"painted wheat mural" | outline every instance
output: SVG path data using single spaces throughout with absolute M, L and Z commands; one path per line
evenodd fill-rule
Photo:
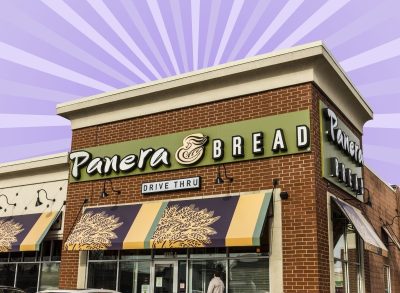
M 205 209 L 200 210 L 193 205 L 181 207 L 178 205 L 173 205 L 165 209 L 161 219 L 152 238 L 152 247 L 154 248 L 203 247 L 206 245 L 212 243 L 209 236 L 218 233 L 210 225 L 219 220 L 220 216 L 214 217 L 214 211 L 209 211 Z
M 91 210 L 83 215 L 68 238 L 65 244 L 65 250 L 104 250 L 111 246 L 111 240 L 117 238 L 117 235 L 113 231 L 124 223 L 119 222 L 119 218 L 112 215 L 111 216 L 107 215 L 104 211 L 100 213 L 94 213 Z
M 14 220 L 0 220 L 0 252 L 7 252 L 12 249 L 12 244 L 16 242 L 17 242 L 17 240 L 16 236 L 21 232 L 24 230 L 21 224 L 17 222 L 14 222 Z

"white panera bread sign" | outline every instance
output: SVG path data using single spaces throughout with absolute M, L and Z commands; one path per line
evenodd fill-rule
M 142 194 L 145 194 L 156 193 L 174 191 L 181 190 L 196 189 L 200 189 L 201 185 L 201 177 L 192 177 L 190 178 L 176 179 L 172 180 L 162 181 L 143 183 L 142 186 Z

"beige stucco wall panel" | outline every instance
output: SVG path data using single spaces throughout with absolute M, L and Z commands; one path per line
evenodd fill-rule
M 247 76 L 238 75 L 226 77 L 198 86 L 191 85 L 169 91 L 149 94 L 141 97 L 141 99 L 135 99 L 121 102 L 117 105 L 103 106 L 99 106 L 92 110 L 90 114 L 83 111 L 76 115 L 72 113 L 70 118 L 72 122 L 72 129 L 81 128 L 99 124 L 132 118 L 150 114 L 212 102 L 253 93 L 302 83 L 312 81 L 313 73 L 310 64 L 304 63 L 305 64 L 286 65 L 285 68 L 270 68 L 270 70 L 262 72 L 257 71 L 252 73 Z
M 33 171 L 31 175 L 25 175 L 17 174 L 15 177 L 15 174 L 7 174 L 9 175 L 2 174 L 0 177 L 0 189 L 12 187 L 22 186 L 40 183 L 43 183 L 64 180 L 68 180 L 68 168 L 62 168 L 54 168 L 50 172 L 46 172 L 46 169 L 41 172 L 35 172 Z M 48 168 L 47 171 L 50 171 Z
M 63 203 L 66 199 L 68 184 L 68 180 L 61 180 L 59 181 L 49 182 L 4 188 L 0 188 L 0 194 L 6 194 L 9 202 L 18 204 L 15 207 L 7 205 L 5 197 L 0 197 L 0 204 L 3 208 L 1 211 L 1 217 L 6 216 L 21 215 L 35 213 L 41 213 L 53 211 L 58 211 L 63 207 Z M 37 190 L 44 189 L 47 193 L 48 198 L 55 199 L 55 202 L 46 200 L 45 193 L 41 190 L 39 194 L 40 200 L 43 204 L 39 206 L 35 206 L 37 198 Z
M 12 187 L 28 185 L 46 182 L 49 182 L 68 179 L 68 153 L 60 153 L 46 156 L 30 158 L 30 159 L 9 162 L 0 164 L 0 189 Z
M 48 156 L 31 158 L 26 160 L 17 161 L 0 164 L 0 193 L 7 196 L 0 196 L 0 205 L 2 208 L 0 211 L 0 217 L 6 216 L 21 215 L 35 213 L 40 213 L 54 211 L 58 211 L 63 208 L 63 203 L 66 199 L 68 184 L 68 153 L 61 153 Z M 40 200 L 43 204 L 39 206 L 35 206 L 37 198 L 38 190 L 40 190 L 39 195 Z M 54 202 L 46 199 L 46 191 L 48 198 L 56 200 Z M 7 204 L 7 198 L 9 203 L 16 203 L 16 206 Z

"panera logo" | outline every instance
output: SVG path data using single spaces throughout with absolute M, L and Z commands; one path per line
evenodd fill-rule
M 196 133 L 198 134 L 193 134 L 188 136 L 183 139 L 183 145 L 176 152 L 175 157 L 178 163 L 182 165 L 190 165 L 194 164 L 202 158 L 204 154 L 204 148 L 208 141 L 208 137 L 200 133 Z

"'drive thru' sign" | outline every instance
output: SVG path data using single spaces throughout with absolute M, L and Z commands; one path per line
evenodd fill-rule
M 165 181 L 152 182 L 144 183 L 142 185 L 142 194 L 157 193 L 164 192 L 181 190 L 196 189 L 200 189 L 201 185 L 201 177 L 190 177 L 192 178 L 177 179 Z

